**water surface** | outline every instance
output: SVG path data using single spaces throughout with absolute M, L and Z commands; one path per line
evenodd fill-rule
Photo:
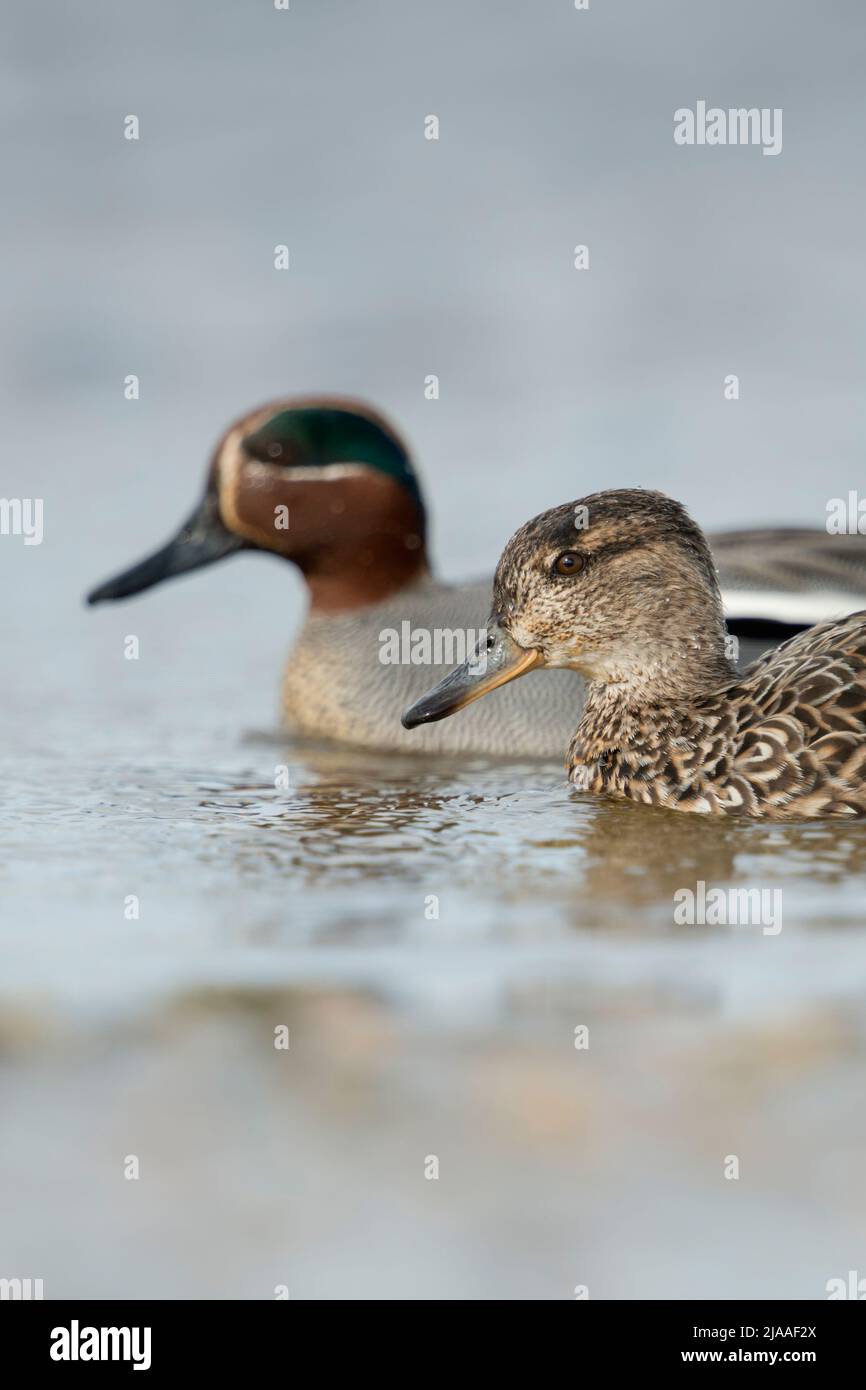
M 283 1283 L 294 1297 L 571 1297 L 580 1284 L 594 1297 L 822 1296 L 826 1280 L 854 1266 L 864 1238 L 863 1143 L 866 826 L 725 824 L 578 797 L 555 764 L 389 757 L 332 746 L 290 745 L 268 730 L 225 731 L 212 715 L 176 707 L 172 734 L 92 726 L 71 749 L 37 748 L 10 781 L 4 815 L 2 1035 L 3 1120 L 3 1265 L 44 1278 L 48 1295 L 269 1296 Z M 673 893 L 697 882 L 782 890 L 782 929 L 675 925 Z M 739 1156 L 740 1180 L 723 1178 L 726 1156 Z M 122 1177 L 129 1154 L 141 1162 L 138 1182 Z M 274 1049 L 274 1028 L 289 1027 L 289 1050 Z M 289 768 L 290 788 L 274 789 L 276 767 Z M 575 1048 L 575 1028 L 588 1028 L 589 1048 Z M 439 1179 L 424 1178 L 431 1155 L 439 1159 Z M 139 898 L 139 919 L 127 919 L 129 894 Z

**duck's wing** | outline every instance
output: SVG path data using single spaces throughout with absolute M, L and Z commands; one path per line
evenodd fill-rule
M 852 675 L 858 679 L 866 672 L 866 610 L 859 610 L 838 621 L 824 622 L 801 632 L 763 654 L 743 675 L 742 687 L 765 690 L 787 688 L 793 690 L 799 695 L 802 691 L 805 676 L 817 669 L 829 668 L 837 658 L 844 658 L 850 665 Z
M 825 623 L 795 636 L 754 663 L 732 691 L 728 715 L 736 727 L 732 772 L 739 806 L 771 806 L 774 814 L 845 815 L 866 813 L 866 611 L 860 611 L 839 622 Z
M 709 536 L 716 563 L 729 627 L 742 636 L 782 636 L 831 619 L 838 619 L 866 605 L 866 535 L 830 535 L 825 531 L 800 528 L 768 529 L 725 532 Z

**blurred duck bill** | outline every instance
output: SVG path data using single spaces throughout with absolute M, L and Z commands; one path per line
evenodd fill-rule
M 487 629 L 473 653 L 438 684 L 407 709 L 402 716 L 403 727 L 410 729 L 446 718 L 501 686 L 521 676 L 530 670 L 543 664 L 541 653 L 518 646 L 498 624 Z
M 141 592 L 169 578 L 207 566 L 244 547 L 244 540 L 228 531 L 220 518 L 215 497 L 208 492 L 203 500 L 169 543 L 151 555 L 92 590 L 87 597 L 89 605 L 121 599 Z

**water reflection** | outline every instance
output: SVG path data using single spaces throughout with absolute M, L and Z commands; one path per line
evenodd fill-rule
M 596 1296 L 820 1296 L 827 1277 L 855 1266 L 866 1213 L 855 1181 L 866 1147 L 861 1105 L 866 1029 L 866 948 L 860 915 L 866 881 L 866 827 L 720 822 L 583 798 L 570 791 L 557 765 L 469 759 L 447 762 L 202 732 L 156 749 L 71 756 L 62 788 L 40 795 L 54 759 L 12 767 L 3 824 L 13 850 L 5 867 L 4 975 L 0 982 L 0 1079 L 12 1139 L 0 1156 L 5 1189 L 34 1193 L 3 1220 L 4 1248 L 51 1280 L 51 1295 L 266 1296 L 275 1282 L 290 1282 L 294 1297 L 335 1297 L 363 1268 L 366 1292 L 385 1297 L 407 1285 L 415 1296 L 567 1297 L 575 1282 L 589 1281 Z M 674 925 L 673 892 L 696 883 L 781 886 L 786 928 L 774 938 L 752 929 Z M 109 1155 L 140 1151 L 159 1181 L 142 1189 L 135 1214 L 108 1174 Z M 739 1152 L 749 1179 L 737 1204 L 722 1187 L 721 1156 Z M 140 1219 L 155 1238 L 130 1271 L 114 1254 L 135 1240 Z M 45 1201 L 58 1144 L 68 1153 L 62 1202 Z M 427 1154 L 442 1162 L 439 1186 L 422 1177 Z M 288 1027 L 292 1046 L 282 1055 L 272 1045 L 276 1026 Z M 140 918 L 124 918 L 127 894 L 141 898 Z M 802 1203 L 811 1188 L 825 1193 L 819 1212 Z M 78 1255 L 86 1236 L 95 1261 L 83 1269 Z M 274 786 L 277 767 L 289 768 L 288 788 Z

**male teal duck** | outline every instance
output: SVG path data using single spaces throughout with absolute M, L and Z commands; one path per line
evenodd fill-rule
M 364 404 L 331 397 L 281 399 L 244 415 L 230 426 L 214 449 L 203 498 L 178 534 L 163 549 L 91 592 L 90 603 L 121 599 L 240 551 L 264 550 L 292 562 L 303 574 L 309 597 L 309 613 L 290 654 L 281 692 L 285 723 L 291 732 L 371 747 L 556 757 L 573 729 L 572 712 L 581 699 L 582 680 L 567 670 L 505 690 L 461 720 L 410 736 L 400 726 L 400 713 L 460 657 L 449 654 L 447 636 L 482 629 L 488 613 L 489 582 L 448 585 L 431 576 L 427 551 L 425 506 L 408 450 L 392 426 Z M 830 537 L 819 531 L 727 532 L 714 543 L 733 632 L 765 642 L 829 615 L 855 606 L 846 595 L 866 592 L 866 537 Z M 383 632 L 400 631 L 406 623 L 413 633 L 444 633 L 441 660 L 425 664 L 382 664 Z
M 406 728 L 441 719 L 526 672 L 543 666 L 578 671 L 588 683 L 585 704 L 567 753 L 568 776 L 578 789 L 682 811 L 719 815 L 734 812 L 775 819 L 866 814 L 866 611 L 802 632 L 739 673 L 726 652 L 728 640 L 715 564 L 706 538 L 681 505 L 658 492 L 630 489 L 599 493 L 543 513 L 519 529 L 506 546 L 496 572 L 485 662 L 465 662 L 404 714 Z

